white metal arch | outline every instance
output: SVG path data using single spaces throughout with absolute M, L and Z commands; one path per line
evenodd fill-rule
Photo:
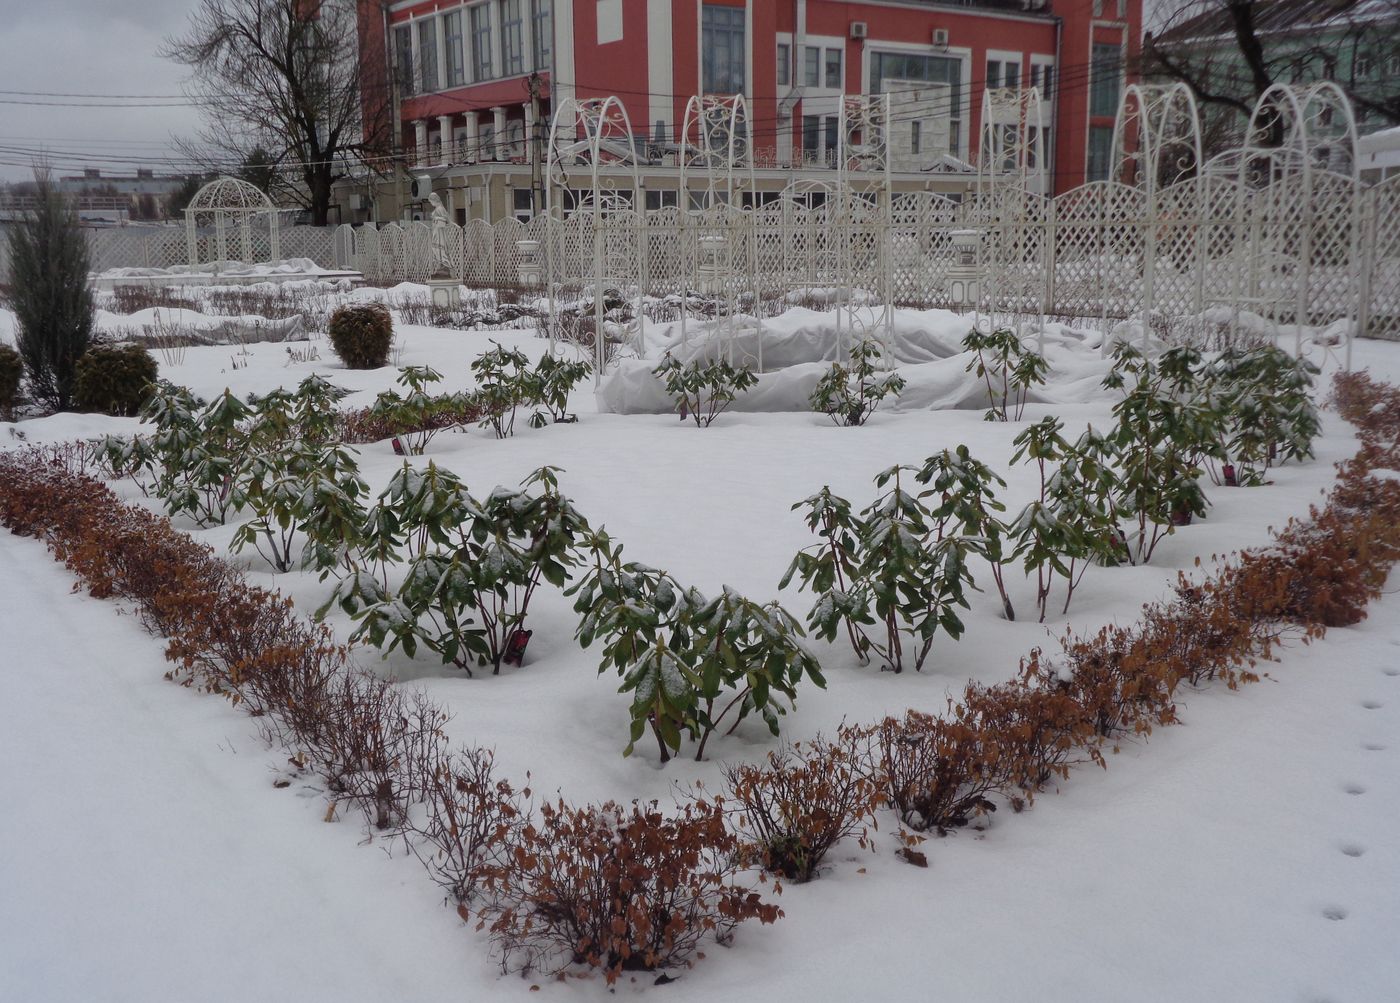
M 638 334 L 643 330 L 644 252 L 639 244 L 633 275 L 609 276 L 609 265 L 617 262 L 619 256 L 607 253 L 605 221 L 622 215 L 614 193 L 617 174 L 630 179 L 633 205 L 642 197 L 635 140 L 625 105 L 617 96 L 579 101 L 569 97 L 561 101 L 552 118 L 546 157 L 546 214 L 555 225 L 578 213 L 588 215 L 592 225 L 595 380 L 600 378 L 607 359 L 605 331 L 605 286 L 609 277 L 635 281 Z M 545 262 L 550 316 L 549 337 L 552 352 L 560 332 L 556 288 L 563 275 L 562 249 L 548 243 Z M 570 191 L 571 166 L 589 183 L 573 207 L 556 193 Z M 637 227 L 629 227 L 635 237 Z
M 1131 84 L 1124 90 L 1115 119 L 1111 178 L 1146 188 L 1149 194 L 1200 173 L 1204 166 L 1202 136 L 1199 109 L 1193 93 L 1184 83 L 1175 82 L 1168 85 Z
M 836 205 L 827 209 L 834 213 L 842 275 L 841 304 L 837 309 L 838 351 L 849 351 L 857 341 L 873 338 L 882 342 L 888 361 L 893 340 L 894 320 L 891 290 L 892 163 L 890 153 L 891 99 L 888 94 L 845 96 L 839 106 Z M 870 284 L 877 300 L 868 310 L 856 302 L 856 289 Z M 844 343 L 839 331 L 850 330 L 850 343 Z
M 1011 185 L 1023 190 L 1031 190 L 1032 171 L 1039 181 L 1046 169 L 1045 140 L 1047 124 L 1040 89 L 1034 86 L 1029 88 L 990 88 L 983 91 L 977 165 L 977 190 L 979 195 L 990 194 L 994 188 Z M 1044 185 L 1037 182 L 1035 189 L 1043 193 Z

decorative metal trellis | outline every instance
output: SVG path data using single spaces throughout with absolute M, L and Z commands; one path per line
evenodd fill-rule
M 643 242 L 638 239 L 644 214 L 635 204 L 642 191 L 637 171 L 638 157 L 631 124 L 623 103 L 616 96 L 598 100 L 563 99 L 552 118 L 547 151 L 546 217 L 552 222 L 545 248 L 545 271 L 550 310 L 549 333 L 551 350 L 561 337 L 557 293 L 564 283 L 582 276 L 570 273 L 569 263 L 581 260 L 574 247 L 589 246 L 594 319 L 592 337 L 596 375 L 600 375 L 608 360 L 609 344 L 606 302 L 607 290 L 631 291 L 636 300 L 635 322 L 638 345 L 644 336 L 643 293 L 647 268 Z M 619 173 L 630 181 L 630 191 L 625 195 L 616 188 Z M 576 189 L 570 175 L 586 177 L 588 187 Z M 572 247 L 567 237 L 572 228 L 579 238 Z M 568 197 L 571 187 L 580 194 Z
M 849 99 L 841 108 L 837 170 L 828 181 L 796 181 L 771 200 L 744 205 L 736 195 L 752 190 L 746 110 L 738 101 L 697 97 L 681 133 L 682 203 L 647 212 L 614 192 L 630 182 L 637 199 L 635 150 L 620 104 L 560 111 L 551 134 L 551 212 L 523 229 L 513 221 L 454 230 L 464 280 L 483 285 L 515 285 L 518 240 L 535 240 L 548 249 L 545 278 L 557 319 L 563 289 L 601 283 L 637 297 L 684 298 L 690 290 L 713 289 L 722 332 L 753 331 L 741 311 L 762 318 L 795 303 L 835 303 L 839 352 L 859 337 L 890 338 L 896 306 L 972 308 L 1014 321 L 1051 317 L 1094 320 L 1105 328 L 1131 320 L 1141 336 L 1206 333 L 1222 324 L 1239 330 L 1252 313 L 1278 325 L 1341 330 L 1400 340 L 1400 178 L 1369 188 L 1357 179 L 1354 120 L 1344 95 L 1333 84 L 1274 88 L 1261 99 L 1240 148 L 1206 162 L 1201 157 L 1199 110 L 1181 88 L 1129 87 L 1118 114 L 1111 180 L 1088 183 L 1051 199 L 1035 192 L 1036 165 L 1044 163 L 1037 97 L 1029 91 L 1007 92 L 993 120 L 992 142 L 979 168 L 979 190 L 960 204 L 923 191 L 892 195 L 887 139 L 890 106 L 884 97 Z M 426 227 L 392 227 L 397 236 L 366 236 L 362 227 L 336 240 L 374 282 L 416 277 L 412 247 L 427 244 Z M 974 303 L 953 298 L 951 277 L 966 266 L 960 257 L 970 234 L 980 283 Z M 718 235 L 724 245 L 709 271 L 699 245 L 703 235 Z M 746 361 L 755 362 L 761 338 L 738 338 Z
M 838 117 L 837 182 L 834 199 L 827 199 L 827 225 L 836 236 L 838 277 L 837 348 L 843 355 L 859 342 L 873 338 L 883 345 L 887 362 L 893 339 L 894 307 L 891 291 L 892 270 L 891 235 L 893 220 L 891 158 L 890 152 L 891 104 L 890 94 L 846 96 L 841 101 Z

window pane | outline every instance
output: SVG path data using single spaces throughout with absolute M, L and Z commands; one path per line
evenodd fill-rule
M 781 43 L 777 47 L 777 84 L 781 86 L 787 86 L 790 81 L 790 45 Z
M 502 34 L 503 75 L 516 75 L 524 73 L 523 34 L 521 0 L 501 0 L 499 9 Z
M 826 88 L 842 89 L 842 51 L 838 49 L 827 49 L 825 56 L 825 79 L 824 84 Z
M 1102 181 L 1108 179 L 1112 152 L 1113 129 L 1109 127 L 1096 126 L 1090 128 L 1089 143 L 1089 158 L 1087 168 L 1087 181 Z
M 462 12 L 458 10 L 447 14 L 443 20 L 443 26 L 446 55 L 446 81 L 448 86 L 461 86 L 465 81 L 465 71 L 462 30 Z
M 929 56 L 875 51 L 871 55 L 871 93 L 883 93 L 886 80 L 901 80 L 945 84 L 948 88 L 947 97 L 938 103 L 946 109 L 949 116 L 948 129 L 948 153 L 959 157 L 962 102 L 962 59 L 954 56 Z M 927 152 L 944 152 L 931 150 Z
M 494 75 L 492 55 L 493 51 L 491 36 L 490 13 L 488 4 L 481 4 L 471 8 L 470 13 L 472 40 L 473 77 L 477 81 L 491 79 Z
M 1008 62 L 1004 64 L 1004 86 L 1008 88 L 1016 88 L 1019 83 L 1019 64 L 1012 62 Z
M 398 80 L 399 85 L 404 95 L 411 95 L 417 92 L 413 60 L 411 27 L 405 25 L 395 28 L 395 45 Z
M 533 0 L 533 69 L 543 72 L 552 69 L 553 18 L 552 14 L 553 0 Z
M 985 84 L 988 89 L 995 89 L 1001 87 L 1001 62 L 994 60 L 988 60 Z
M 804 79 L 804 85 L 810 87 L 816 87 L 820 85 L 820 66 L 821 54 L 819 48 L 810 46 L 805 48 Z
M 438 69 L 436 27 L 436 19 L 428 18 L 418 22 L 419 57 L 421 74 L 421 84 L 424 91 L 438 90 Z
M 702 10 L 702 47 L 704 55 L 702 70 L 702 90 L 707 93 L 727 94 L 742 93 L 745 85 L 745 8 L 704 4 Z
M 1116 115 L 1119 102 L 1120 62 L 1120 47 L 1115 44 L 1095 44 L 1093 48 L 1091 70 L 1090 115 L 1098 117 L 1112 117 Z

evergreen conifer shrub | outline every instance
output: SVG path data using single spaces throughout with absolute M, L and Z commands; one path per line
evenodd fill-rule
M 37 208 L 10 230 L 11 284 L 10 306 L 16 316 L 17 346 L 28 374 L 30 397 L 54 410 L 65 410 L 71 407 L 77 362 L 91 343 L 94 308 L 93 296 L 88 281 L 90 259 L 86 239 L 75 214 L 45 172 L 36 172 Z
M 73 392 L 73 405 L 80 410 L 101 412 L 115 416 L 136 416 L 153 394 L 159 371 L 156 359 L 144 346 L 133 344 L 119 346 L 98 344 L 89 349 L 77 362 Z
M 0 344 L 0 420 L 13 420 L 24 369 L 21 355 L 14 349 L 7 345 Z
M 393 337 L 393 320 L 388 308 L 379 303 L 342 306 L 332 314 L 328 326 L 328 336 L 336 353 L 349 369 L 373 369 L 383 367 L 388 363 Z

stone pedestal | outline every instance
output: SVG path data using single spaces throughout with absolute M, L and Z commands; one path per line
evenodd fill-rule
M 726 237 L 716 234 L 704 234 L 699 237 L 697 280 L 702 295 L 718 296 L 723 294 L 727 279 L 725 264 L 722 260 L 722 254 L 726 245 Z
M 542 284 L 542 263 L 540 259 L 540 241 L 531 239 L 523 239 L 516 242 L 517 250 L 519 255 L 517 272 L 519 285 L 529 287 L 534 287 Z
M 980 230 L 954 230 L 950 235 L 955 255 L 954 263 L 947 268 L 945 274 L 950 298 L 954 308 L 975 309 L 978 305 L 981 296 L 982 269 L 977 259 L 981 236 Z
M 460 304 L 460 281 L 451 277 L 434 276 L 428 279 L 426 283 L 430 290 L 432 302 L 434 306 L 445 308 L 457 308 Z

